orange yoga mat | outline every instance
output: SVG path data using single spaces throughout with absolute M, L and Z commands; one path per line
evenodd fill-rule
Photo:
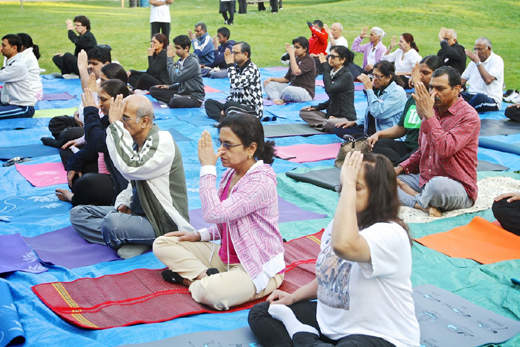
M 483 264 L 489 264 L 502 261 L 516 259 L 520 259 L 520 237 L 503 229 L 495 224 L 477 216 L 469 224 L 455 228 L 446 232 L 431 235 L 415 240 L 423 245 L 452 257 L 472 259 Z

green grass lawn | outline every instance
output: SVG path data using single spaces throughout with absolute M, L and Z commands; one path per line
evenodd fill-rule
M 471 49 L 476 38 L 486 35 L 493 43 L 493 50 L 504 59 L 506 88 L 520 89 L 520 44 L 517 36 L 520 19 L 520 0 L 453 0 L 449 1 L 433 0 L 371 0 L 285 0 L 283 9 L 277 14 L 257 11 L 256 5 L 248 5 L 249 14 L 236 14 L 235 23 L 230 29 L 234 40 L 244 40 L 252 45 L 252 60 L 261 67 L 279 65 L 279 58 L 284 51 L 284 44 L 299 36 L 310 36 L 305 22 L 320 19 L 326 23 L 341 22 L 344 27 L 344 34 L 350 45 L 363 25 L 382 27 L 388 33 L 383 42 L 388 45 L 392 35 L 399 35 L 405 31 L 413 34 L 423 57 L 429 54 L 436 54 L 439 48 L 438 33 L 441 26 L 457 29 L 460 44 Z M 106 1 L 26 2 L 22 12 L 19 2 L 0 2 L 2 22 L 0 29 L 2 34 L 24 32 L 29 33 L 40 47 L 42 54 L 39 65 L 49 73 L 57 71 L 51 59 L 55 52 L 73 51 L 73 44 L 67 39 L 65 20 L 79 14 L 87 15 L 92 21 L 92 30 L 99 43 L 109 44 L 113 49 L 113 59 L 120 61 L 125 68 L 145 69 L 147 64 L 146 56 L 149 39 L 149 8 L 129 8 L 127 0 L 124 8 L 120 8 L 120 0 Z M 172 21 L 172 37 L 186 33 L 197 21 L 205 21 L 211 35 L 215 35 L 217 29 L 223 25 L 223 20 L 218 11 L 218 0 L 176 0 L 171 7 Z M 360 65 L 363 57 L 359 53 L 354 60 Z

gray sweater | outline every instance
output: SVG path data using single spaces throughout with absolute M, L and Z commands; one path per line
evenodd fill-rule
M 180 60 L 175 64 L 172 57 L 167 57 L 167 68 L 173 85 L 170 85 L 170 89 L 178 88 L 178 94 L 183 95 L 194 95 L 199 101 L 203 101 L 205 96 L 204 87 L 199 61 L 197 55 L 191 52 L 184 60 Z

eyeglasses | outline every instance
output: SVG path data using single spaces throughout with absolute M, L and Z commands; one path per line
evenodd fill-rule
M 339 58 L 339 56 L 338 55 L 330 54 L 326 57 L 333 59 Z
M 231 51 L 232 56 L 233 55 L 242 54 L 242 52 L 238 51 Z
M 127 122 L 133 119 L 139 120 L 142 117 L 132 117 L 125 115 L 122 116 L 122 121 L 125 122 Z
M 477 52 L 482 51 L 484 51 L 486 48 L 473 47 L 475 48 L 473 50 Z
M 231 144 L 222 142 L 219 138 L 217 141 L 217 143 L 218 145 L 224 147 L 224 149 L 229 150 L 229 149 L 235 147 L 243 145 L 241 144 Z
M 385 77 L 386 76 L 373 74 L 373 78 L 379 80 Z

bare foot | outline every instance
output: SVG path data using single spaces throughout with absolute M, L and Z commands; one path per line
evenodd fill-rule
M 71 202 L 71 200 L 74 194 L 69 190 L 63 189 L 57 189 L 56 188 L 55 193 L 59 200 L 67 202 Z
M 412 196 L 418 195 L 419 193 L 411 188 L 409 185 L 399 179 L 397 179 L 397 183 L 398 187 L 406 193 Z
M 440 210 L 434 207 L 429 207 L 428 212 L 429 216 L 434 217 L 441 217 L 442 215 L 442 214 Z
M 285 103 L 285 101 L 281 99 L 274 99 L 273 102 L 274 103 L 278 105 L 284 105 Z

